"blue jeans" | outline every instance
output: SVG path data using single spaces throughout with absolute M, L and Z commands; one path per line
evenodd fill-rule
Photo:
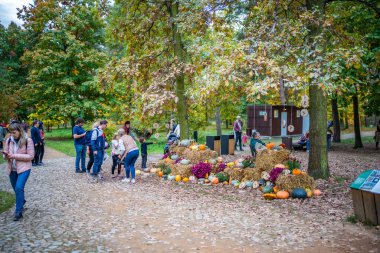
M 86 170 L 85 164 L 86 152 L 86 145 L 73 145 L 75 146 L 76 154 L 75 167 L 76 171 L 80 171 L 79 161 L 80 162 L 81 160 L 81 167 L 83 172 L 87 171 Z
M 103 163 L 104 155 L 104 150 L 97 150 L 97 154 L 95 155 L 94 153 L 94 160 L 93 169 L 93 173 L 91 174 L 96 175 L 100 172 L 100 171 L 102 163 Z
M 138 150 L 134 150 L 134 151 L 129 152 L 124 159 L 124 164 L 126 176 L 128 179 L 130 176 L 130 172 L 133 179 L 135 178 L 135 168 L 134 166 L 137 159 L 139 155 L 139 151 Z
M 15 192 L 16 196 L 16 215 L 22 213 L 25 199 L 24 195 L 24 191 L 25 185 L 30 174 L 31 170 L 28 170 L 24 172 L 19 174 L 18 175 L 16 171 L 11 171 L 11 173 L 9 176 L 11 184 Z
M 309 151 L 310 149 L 310 141 L 309 139 L 306 143 L 306 150 Z

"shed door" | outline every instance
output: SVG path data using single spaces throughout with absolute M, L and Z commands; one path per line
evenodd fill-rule
M 309 113 L 307 116 L 303 117 L 302 122 L 302 133 L 305 134 L 307 130 L 308 132 L 309 130 L 309 122 L 310 118 L 309 117 Z
M 281 136 L 286 136 L 287 134 L 287 112 L 281 112 Z

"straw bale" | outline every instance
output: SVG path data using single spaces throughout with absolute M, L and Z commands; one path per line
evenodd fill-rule
M 170 153 L 174 154 L 172 153 L 174 153 L 178 155 L 179 157 L 183 157 L 185 152 L 188 148 L 186 147 L 174 145 L 171 145 L 170 148 Z
M 260 179 L 261 179 L 261 171 L 255 168 L 245 168 L 244 171 L 244 176 L 243 181 L 256 181 Z
M 287 160 L 289 159 L 290 151 L 288 150 L 278 150 L 280 151 L 270 150 L 266 149 L 259 153 L 256 158 L 256 167 L 260 172 L 265 171 L 269 172 L 273 169 L 276 164 L 282 163 Z
M 192 170 L 193 165 L 192 164 L 186 165 L 179 164 L 175 164 L 171 167 L 172 169 L 172 174 L 176 175 L 180 175 L 182 178 L 187 177 L 189 177 L 193 175 Z
M 191 161 L 191 163 L 196 164 L 200 162 L 205 162 L 203 161 L 211 159 L 219 157 L 218 156 L 218 154 L 216 151 L 210 150 L 196 150 L 186 149 L 184 153 L 184 157 L 187 159 Z
M 227 168 L 223 171 L 226 173 L 234 180 L 242 181 L 242 180 L 244 176 L 244 169 L 240 168 Z
M 276 181 L 276 185 L 278 190 L 285 190 L 290 192 L 291 191 L 295 188 L 305 188 L 303 189 L 310 188 L 308 189 L 314 190 L 315 186 L 315 182 L 313 178 L 307 174 L 295 175 L 290 174 L 286 175 L 283 174 L 278 177 Z

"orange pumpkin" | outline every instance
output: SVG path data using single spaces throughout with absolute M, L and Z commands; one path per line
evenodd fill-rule
M 232 183 L 232 177 L 230 175 L 228 183 L 230 186 Z
M 266 146 L 267 149 L 273 149 L 275 146 L 275 144 L 270 142 L 271 143 L 267 143 Z
M 277 186 L 274 186 L 273 189 L 274 193 L 277 193 Z
M 293 169 L 292 174 L 295 175 L 300 175 L 301 174 L 301 170 L 299 169 Z
M 163 172 L 161 171 L 159 171 L 158 174 L 159 177 L 162 177 L 163 176 Z
M 319 196 L 323 193 L 318 189 L 315 189 L 313 193 L 314 195 L 315 196 Z
M 201 144 L 200 146 L 199 144 L 199 149 L 202 150 L 206 150 L 206 145 L 205 144 Z
M 216 177 L 214 177 L 211 181 L 212 184 L 218 184 L 219 182 L 218 178 Z
M 208 173 L 206 173 L 205 178 L 206 179 L 208 179 Z
M 285 191 L 279 191 L 276 193 L 276 197 L 279 199 L 288 199 L 289 197 L 289 192 Z

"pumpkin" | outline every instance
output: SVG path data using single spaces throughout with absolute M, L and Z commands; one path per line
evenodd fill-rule
M 276 168 L 281 168 L 285 169 L 285 165 L 281 164 L 277 164 L 273 167 Z
M 151 168 L 150 171 L 152 173 L 156 173 L 157 171 L 157 169 L 155 168 Z
M 196 180 L 195 176 L 190 176 L 189 179 L 191 181 L 195 181 Z
M 206 179 L 205 178 L 204 183 L 206 183 L 206 184 L 210 182 L 210 180 Z M 201 181 L 200 179 L 199 181 Z
M 273 188 L 270 186 L 264 186 L 262 189 L 263 193 L 269 193 L 273 192 Z
M 205 176 L 206 179 L 210 177 L 209 176 L 207 172 Z M 210 176 L 211 176 L 211 175 L 210 174 Z
M 237 168 L 244 168 L 244 167 L 243 163 L 240 162 L 235 165 Z
M 223 158 L 222 157 L 218 157 L 217 160 L 218 163 L 222 163 L 223 162 Z
M 240 189 L 242 189 L 246 188 L 246 184 L 247 183 L 244 182 L 240 183 L 239 188 Z
M 229 184 L 231 185 L 232 183 L 232 177 L 230 175 L 228 183 Z
M 159 171 L 158 174 L 159 177 L 162 177 L 163 176 L 163 172 L 161 171 Z
M 314 195 L 315 196 L 319 196 L 323 193 L 318 189 L 315 189 L 313 193 Z
M 185 177 L 185 179 L 184 177 L 182 181 L 186 183 L 189 181 L 189 178 Z
M 266 148 L 269 149 L 273 149 L 275 146 L 275 144 L 270 142 L 266 144 Z
M 230 162 L 228 163 L 227 164 L 228 167 L 233 167 L 234 166 L 234 162 Z
M 178 182 L 181 181 L 181 176 L 180 175 L 176 175 L 175 180 L 176 181 Z
M 246 181 L 245 183 L 247 187 L 253 187 L 253 182 L 251 181 Z
M 233 184 L 235 187 L 239 187 L 240 183 L 241 182 L 236 181 L 238 182 L 236 182 Z
M 167 158 L 166 157 L 164 161 L 167 163 L 168 163 L 172 160 L 168 157 Z
M 186 165 L 190 164 L 190 160 L 184 159 L 180 161 L 181 166 L 182 165 Z
M 289 197 L 289 192 L 285 191 L 279 191 L 276 193 L 276 197 L 279 199 L 288 199 Z
M 212 181 L 212 180 L 215 176 L 214 175 L 210 175 L 207 177 L 208 174 L 206 174 L 206 177 L 204 178 L 206 178 L 211 181 Z
M 253 184 L 252 188 L 255 189 L 259 188 L 259 182 L 258 181 L 254 181 Z
M 261 175 L 262 179 L 267 180 L 269 180 L 270 176 L 270 174 L 268 172 L 264 171 L 263 171 Z
M 190 140 L 186 139 L 184 141 L 183 139 L 180 143 L 180 146 L 183 146 L 188 147 L 190 144 Z
M 169 175 L 168 178 L 168 180 L 173 181 L 175 180 L 175 176 L 173 175 Z
M 313 195 L 313 191 L 310 191 L 312 190 L 308 188 L 304 189 L 306 190 L 307 196 L 309 198 L 311 198 Z
M 237 180 L 232 180 L 231 183 L 233 185 L 235 185 L 235 183 L 239 183 L 239 181 Z
M 197 150 L 198 149 L 198 145 L 193 145 L 189 147 L 191 148 L 189 149 L 193 150 Z
M 298 198 L 303 199 L 307 198 L 307 191 L 306 193 L 305 189 L 301 188 L 294 188 L 292 191 L 292 197 L 294 198 Z
M 219 179 L 216 177 L 215 177 L 211 180 L 212 184 L 218 184 L 219 183 Z
M 267 184 L 265 183 L 267 182 L 263 179 L 259 179 L 258 182 L 260 186 L 263 185 Z
M 170 158 L 173 160 L 177 160 L 179 158 L 178 155 L 172 155 Z
M 264 199 L 271 200 L 276 199 L 276 194 L 272 193 L 265 193 L 267 194 L 263 194 Z
M 202 150 L 206 150 L 206 145 L 205 144 L 201 144 L 200 146 L 199 144 L 199 149 Z
M 301 174 L 301 170 L 299 169 L 293 169 L 292 174 L 295 175 L 300 175 Z
M 277 186 L 274 186 L 273 189 L 274 193 L 277 193 Z
M 136 170 L 135 173 L 137 176 L 141 174 L 141 170 Z
M 211 164 L 216 164 L 218 162 L 214 159 L 210 159 L 209 162 Z
M 168 175 L 163 174 L 165 175 L 162 176 L 164 180 L 167 180 L 168 179 Z

